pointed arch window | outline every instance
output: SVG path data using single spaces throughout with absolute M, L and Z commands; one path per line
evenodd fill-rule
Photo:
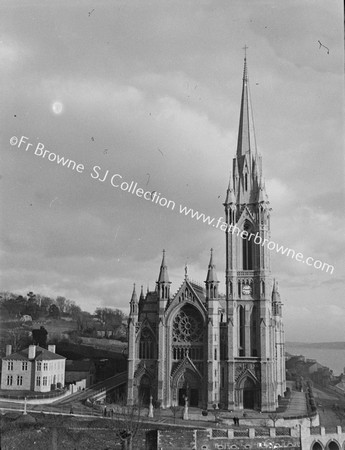
M 252 239 L 249 238 L 251 233 L 251 227 L 250 225 L 247 221 L 244 225 L 244 229 L 247 233 L 246 237 L 242 238 L 242 252 L 243 266 L 243 270 L 253 270 L 253 243 Z
M 258 353 L 257 348 L 257 307 L 253 306 L 251 314 L 251 328 L 250 326 L 251 334 L 250 332 L 251 340 L 251 356 L 253 357 L 257 357 Z
M 144 328 L 141 334 L 139 346 L 139 358 L 142 359 L 153 359 L 154 357 L 154 339 L 149 329 L 145 328 Z
M 245 310 L 243 306 L 239 306 L 238 314 L 239 316 L 239 321 L 238 319 L 239 327 L 239 356 L 245 356 Z
M 246 172 L 245 177 L 245 191 L 249 190 L 248 189 L 248 175 Z
M 312 450 L 323 450 L 323 447 L 322 446 L 319 442 L 315 442 L 312 446 Z

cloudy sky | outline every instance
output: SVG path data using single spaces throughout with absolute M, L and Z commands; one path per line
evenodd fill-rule
M 51 296 L 65 295 L 92 313 L 97 306 L 119 307 L 127 311 L 133 283 L 153 289 L 158 275 L 162 249 L 166 249 L 172 291 L 176 292 L 183 279 L 185 262 L 192 280 L 205 281 L 210 248 L 213 247 L 221 289 L 224 293 L 225 245 L 224 233 L 180 214 L 177 207 L 182 204 L 216 218 L 223 216 L 223 206 L 230 168 L 236 148 L 243 64 L 243 45 L 248 45 L 248 65 L 258 147 L 262 155 L 267 190 L 273 211 L 271 225 L 273 241 L 335 266 L 333 274 L 326 273 L 272 252 L 272 274 L 279 280 L 284 306 L 286 338 L 291 341 L 321 341 L 344 340 L 344 254 L 343 65 L 343 19 L 342 2 L 333 0 L 243 1 L 84 1 L 26 2 L 14 0 L 2 3 L 0 48 L 2 201 L 1 237 L 2 241 L 2 289 L 24 294 L 30 291 Z M 145 190 L 155 191 L 177 204 L 173 211 L 111 186 L 110 176 L 120 174 L 127 183 L 133 181 Z M 72 169 L 33 153 L 39 142 L 44 149 L 84 165 L 80 173 Z M 26 144 L 10 145 L 10 138 L 26 136 Z M 91 177 L 93 166 L 99 166 L 99 180 Z M 108 179 L 101 181 L 108 169 Z

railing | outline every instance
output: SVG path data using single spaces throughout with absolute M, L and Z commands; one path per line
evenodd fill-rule
M 236 429 L 238 430 L 234 430 L 234 437 L 249 437 L 249 429 Z
M 255 437 L 263 437 L 270 436 L 270 432 L 269 428 L 260 427 L 255 429 Z
M 228 431 L 223 429 L 212 429 L 212 438 L 227 438 L 228 436 Z
M 291 436 L 291 429 L 286 427 L 276 427 L 276 436 Z
M 210 439 L 239 438 L 247 438 L 251 439 L 256 438 L 261 438 L 288 437 L 295 439 L 297 436 L 295 430 L 289 427 L 275 427 L 261 426 L 259 427 L 251 427 L 239 428 L 233 427 L 226 429 L 216 428 L 218 429 L 210 429 L 209 435 Z
M 243 271 L 238 271 L 237 274 L 238 277 L 253 277 L 256 273 L 256 271 L 252 270 L 247 270 Z
M 26 398 L 27 400 L 32 399 L 36 399 L 34 400 L 53 398 L 63 396 L 68 390 L 67 386 L 62 389 L 45 393 L 30 393 L 14 394 L 16 393 L 4 394 L 0 393 L 0 399 L 3 398 L 10 399 L 23 400 Z

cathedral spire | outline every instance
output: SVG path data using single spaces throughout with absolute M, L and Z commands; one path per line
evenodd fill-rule
M 207 275 L 205 283 L 206 285 L 206 297 L 208 301 L 217 299 L 218 297 L 218 287 L 219 281 L 217 280 L 216 269 L 215 265 L 213 261 L 213 250 L 211 247 L 210 254 L 210 260 L 209 262 Z
M 136 291 L 135 283 L 134 282 L 132 296 L 130 302 L 130 316 L 137 315 L 138 313 L 138 301 Z
M 243 79 L 242 90 L 241 105 L 239 125 L 238 139 L 237 148 L 237 156 L 241 156 L 246 154 L 248 152 L 256 151 L 254 128 L 250 102 L 249 87 L 248 74 L 246 52 L 245 54 L 244 62 Z M 247 48 L 245 46 L 245 51 Z
M 145 297 L 144 298 L 144 294 L 143 285 L 141 285 L 141 291 L 139 300 L 142 301 L 143 301 Z
M 236 202 L 235 193 L 234 195 L 233 180 L 232 174 L 230 171 L 230 175 L 228 187 L 226 197 L 225 203 L 226 205 L 231 204 L 235 204 Z
M 274 278 L 272 293 L 272 301 L 275 302 L 280 302 L 280 295 L 278 289 L 278 283 Z
M 169 283 L 169 280 L 168 271 L 165 259 L 165 250 L 163 250 L 163 255 L 160 270 L 158 281 L 158 283 L 165 282 L 165 283 Z
M 131 302 L 136 303 L 137 301 L 136 286 L 134 282 L 133 286 L 133 290 L 131 300 Z
M 156 287 L 158 293 L 158 297 L 161 305 L 160 306 L 160 311 L 163 312 L 165 308 L 166 301 L 169 299 L 170 295 L 170 286 L 171 282 L 169 280 L 167 265 L 165 259 L 165 250 L 163 250 L 163 255 L 160 270 L 159 276 Z
M 213 250 L 211 247 L 210 254 L 210 259 L 208 267 L 208 271 L 206 281 L 206 283 L 211 282 L 217 282 L 216 268 L 214 263 L 213 262 Z

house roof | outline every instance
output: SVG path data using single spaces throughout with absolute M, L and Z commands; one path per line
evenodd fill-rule
M 66 358 L 53 352 L 51 352 L 39 346 L 36 346 L 36 352 L 35 357 L 33 360 L 37 361 L 56 360 L 66 359 Z M 16 360 L 29 361 L 28 355 L 29 351 L 29 347 L 19 351 L 11 354 L 1 359 L 6 360 Z

